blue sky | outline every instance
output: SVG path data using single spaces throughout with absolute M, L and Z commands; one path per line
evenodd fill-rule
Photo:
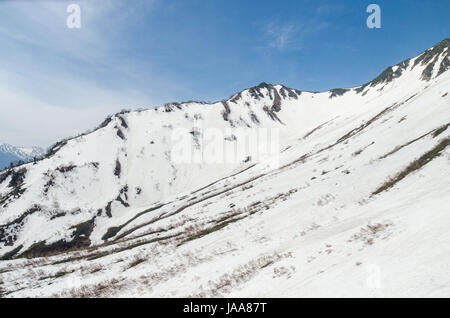
M 280 1 L 244 0 L 56 0 L 52 1 L 30 0 L 0 0 L 0 140 L 18 145 L 34 145 L 47 146 L 61 138 L 73 135 L 95 126 L 107 115 L 121 110 L 152 107 L 171 101 L 201 100 L 212 101 L 223 99 L 238 91 L 262 82 L 279 83 L 302 90 L 321 91 L 333 88 L 358 86 L 372 79 L 389 66 L 416 55 L 450 35 L 450 0 L 302 0 Z M 367 29 L 367 7 L 371 2 L 381 6 L 382 29 Z M 70 29 L 66 27 L 67 5 L 77 3 L 81 8 L 81 29 Z

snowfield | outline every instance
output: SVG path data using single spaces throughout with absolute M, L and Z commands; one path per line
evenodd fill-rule
M 153 110 L 122 112 L 109 118 L 94 131 L 55 145 L 43 160 L 0 172 L 0 296 L 7 297 L 450 297 L 450 168 L 450 38 L 416 57 L 389 68 L 373 81 L 360 87 L 312 93 L 264 83 L 236 94 L 227 100 L 211 104 L 193 102 L 167 105 Z M 206 149 L 201 137 L 208 130 L 215 129 L 222 138 L 227 154 L 240 140 L 234 129 L 249 131 L 264 129 L 276 132 L 277 151 L 262 161 L 243 153 L 229 162 L 179 162 L 174 151 L 185 145 L 197 159 Z M 267 148 L 266 140 L 260 140 L 260 147 Z

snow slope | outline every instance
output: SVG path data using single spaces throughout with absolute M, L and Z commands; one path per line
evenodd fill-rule
M 56 144 L 42 161 L 0 172 L 0 266 L 0 291 L 6 297 L 29 296 L 156 296 L 160 297 L 209 296 L 291 297 L 328 296 L 450 296 L 450 235 L 447 230 L 450 225 L 450 141 L 450 77 L 449 38 L 416 57 L 389 68 L 373 81 L 360 87 L 319 93 L 302 92 L 279 85 L 260 84 L 215 104 L 197 103 L 169 104 L 154 110 L 119 113 L 108 119 L 93 132 Z M 266 129 L 277 132 L 277 152 L 260 161 L 244 153 L 232 161 L 212 164 L 201 160 L 192 163 L 176 161 L 174 149 L 186 144 L 194 158 L 206 150 L 201 138 L 208 130 L 215 129 L 223 135 L 225 148 L 238 143 L 241 136 L 231 128 L 247 131 Z

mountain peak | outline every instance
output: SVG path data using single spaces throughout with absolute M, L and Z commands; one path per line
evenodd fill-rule
M 433 78 L 438 77 L 445 72 L 450 69 L 450 38 L 446 38 L 434 46 L 421 53 L 417 57 L 407 59 L 393 66 L 387 68 L 373 80 L 355 89 L 357 93 L 361 93 L 368 87 L 374 87 L 380 84 L 386 84 L 391 82 L 395 79 L 400 77 L 406 70 L 412 70 L 419 65 L 423 67 L 420 79 L 424 81 L 429 81 Z M 415 62 L 412 65 L 411 61 Z

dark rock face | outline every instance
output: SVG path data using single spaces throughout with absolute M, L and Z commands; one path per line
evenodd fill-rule
M 34 207 L 26 211 L 21 215 L 12 221 L 4 225 L 0 226 L 0 242 L 5 244 L 7 246 L 12 246 L 17 239 L 16 233 L 23 227 L 25 219 L 30 215 L 36 212 L 40 211 L 40 207 L 36 204 Z
M 437 76 L 439 76 L 450 68 L 450 39 L 445 39 L 437 45 L 423 53 L 415 62 L 414 67 L 420 63 L 422 65 L 428 65 L 425 69 L 422 74 L 422 79 L 427 81 L 431 79 L 432 73 L 435 67 L 439 60 L 439 58 L 446 49 L 447 51 L 439 66 L 439 70 L 438 71 Z
M 222 113 L 223 118 L 226 122 L 227 121 L 230 119 L 228 117 L 231 112 L 230 108 L 227 102 L 226 101 L 222 101 L 222 105 L 224 106 L 224 111 Z
M 281 111 L 281 98 L 276 89 L 273 89 L 274 95 L 274 102 L 272 108 L 273 111 L 277 112 Z
M 331 92 L 329 99 L 330 97 L 330 99 L 335 97 L 342 96 L 347 92 L 349 91 L 349 89 L 335 88 L 337 89 L 333 89 L 329 92 Z
M 431 79 L 433 71 L 439 61 L 440 56 L 445 52 L 445 54 L 439 65 L 437 76 L 439 76 L 446 71 L 450 69 L 450 39 L 448 38 L 442 41 L 438 44 L 421 54 L 414 62 L 413 68 L 418 65 L 427 66 L 422 73 L 421 79 L 427 81 Z M 368 87 L 373 87 L 379 84 L 388 83 L 401 76 L 406 69 L 410 66 L 411 60 L 408 59 L 396 65 L 398 67 L 394 72 L 392 67 L 389 67 L 376 78 L 372 81 L 363 85 L 355 90 L 359 94 Z
M 365 84 L 359 88 L 356 89 L 356 92 L 359 93 L 365 90 L 366 87 L 373 87 L 379 84 L 383 84 L 384 83 L 386 84 L 392 82 L 394 79 L 399 78 L 408 67 L 410 62 L 410 60 L 406 60 L 400 63 L 401 64 L 396 65 L 397 67 L 396 71 L 393 70 L 393 67 L 389 67 L 371 82 Z

